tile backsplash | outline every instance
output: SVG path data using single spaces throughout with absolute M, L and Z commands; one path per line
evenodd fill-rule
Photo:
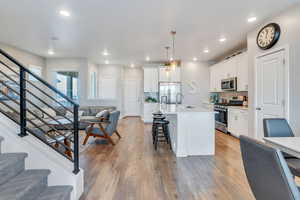
M 217 99 L 221 100 L 222 99 L 226 99 L 228 101 L 234 97 L 242 96 L 246 96 L 248 100 L 248 92 L 222 92 L 220 93 L 211 93 L 211 101 L 216 101 Z
M 244 96 L 248 97 L 248 92 L 222 92 L 224 93 L 219 93 L 219 97 L 225 99 L 229 100 L 233 98 L 231 97 Z

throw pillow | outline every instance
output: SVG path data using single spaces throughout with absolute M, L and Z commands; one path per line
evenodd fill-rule
M 101 112 L 97 113 L 95 117 L 97 118 L 101 118 L 102 117 L 107 119 L 109 115 L 109 111 L 107 110 L 102 110 L 104 111 L 99 111 Z

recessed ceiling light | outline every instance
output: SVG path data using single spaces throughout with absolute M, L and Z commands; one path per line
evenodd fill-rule
M 150 57 L 148 55 L 146 58 L 146 61 L 150 61 Z
M 134 63 L 131 63 L 130 67 L 133 68 L 135 67 Z
M 210 50 L 206 49 L 202 52 L 207 53 L 209 53 L 209 51 Z
M 104 55 L 102 56 L 108 56 L 109 54 L 107 50 L 105 49 L 102 54 Z
M 224 37 L 222 37 L 218 40 L 221 42 L 225 42 L 227 39 Z
M 197 61 L 199 59 L 195 57 L 194 56 L 193 61 Z
M 105 60 L 105 64 L 109 64 L 109 60 Z
M 71 16 L 69 11 L 65 10 L 60 10 L 59 14 L 60 12 L 60 15 L 67 17 L 70 17 Z
M 174 60 L 172 56 L 170 59 L 170 61 L 173 61 Z
M 251 23 L 257 20 L 257 18 L 255 17 L 250 17 L 250 19 L 249 17 L 247 21 L 250 23 Z
M 48 54 L 50 55 L 54 55 L 54 51 L 52 50 L 48 50 Z

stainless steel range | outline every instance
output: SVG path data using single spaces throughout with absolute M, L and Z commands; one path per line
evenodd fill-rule
M 214 107 L 214 111 L 216 111 L 215 118 L 215 127 L 216 129 L 225 133 L 228 133 L 228 128 L 227 130 L 228 124 L 228 106 L 241 106 L 243 105 L 243 101 L 235 100 L 230 100 L 229 103 L 215 103 Z

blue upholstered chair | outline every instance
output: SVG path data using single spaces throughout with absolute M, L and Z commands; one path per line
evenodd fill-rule
M 111 137 L 114 133 L 117 134 L 117 135 L 120 139 L 121 137 L 117 130 L 117 127 L 120 115 L 120 111 L 114 111 L 110 113 L 109 116 L 108 120 L 104 120 L 100 122 L 90 122 L 90 124 L 86 129 L 86 136 L 84 140 L 83 145 L 85 145 L 88 140 L 89 136 L 104 138 L 108 140 L 111 144 L 115 145 Z
M 262 143 L 245 136 L 240 136 L 240 143 L 244 167 L 249 184 L 256 199 L 257 200 L 300 200 L 300 194 L 296 184 L 284 158 L 282 154 L 279 150 L 274 149 Z
M 264 136 L 265 137 L 294 137 L 294 134 L 286 119 L 278 118 L 267 118 L 263 120 Z M 300 159 L 297 158 L 289 154 L 282 152 L 284 153 L 282 153 L 291 171 L 294 176 L 300 177 Z

